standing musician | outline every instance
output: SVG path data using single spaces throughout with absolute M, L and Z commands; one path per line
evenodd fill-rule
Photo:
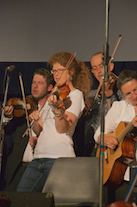
M 30 144 L 29 144 L 28 140 L 28 136 L 22 137 L 26 129 L 26 117 L 21 115 L 23 114 L 21 109 L 16 109 L 15 111 L 16 106 L 10 105 L 11 106 L 6 106 L 4 111 L 5 113 L 4 120 L 9 122 L 6 124 L 5 129 L 5 144 L 4 146 L 12 142 L 13 140 L 13 143 L 10 148 L 10 153 L 7 159 L 6 163 L 4 176 L 5 184 L 2 190 L 15 191 L 20 180 L 29 162 L 33 159 L 33 155 Z M 54 81 L 52 75 L 49 70 L 42 68 L 40 68 L 35 71 L 33 75 L 33 78 L 31 86 L 31 95 L 34 100 L 38 103 L 38 108 L 41 109 L 41 113 L 42 113 L 43 107 L 53 87 L 54 83 Z M 20 102 L 22 103 L 24 101 L 19 100 L 19 104 Z M 25 110 L 24 112 L 23 110 L 24 114 L 25 116 Z M 16 110 L 16 114 L 14 114 L 15 112 Z M 5 149 L 4 152 L 6 151 Z
M 102 106 L 101 91 L 103 72 L 103 53 L 101 52 L 97 52 L 99 53 L 94 54 L 92 58 L 91 59 L 91 67 L 92 67 L 91 71 L 99 83 L 98 89 L 99 88 L 101 89 L 99 90 L 98 94 L 96 89 L 91 90 L 91 91 L 88 96 L 88 97 L 85 101 L 85 110 L 86 112 L 84 116 L 85 118 L 85 144 L 86 142 L 85 156 L 91 156 L 92 151 L 94 147 L 94 137 L 93 139 L 94 133 L 100 124 L 101 122 L 101 114 Z M 105 98 L 104 111 L 105 115 L 111 107 L 113 102 L 121 100 L 123 97 L 123 96 L 120 90 L 117 90 L 115 82 L 116 80 L 115 76 L 114 78 L 110 76 L 110 82 L 105 82 Z M 114 63 L 111 62 L 108 69 L 109 69 L 109 74 L 114 68 Z
M 121 72 L 117 81 L 117 86 L 122 92 L 125 98 L 124 100 L 114 102 L 111 108 L 108 112 L 105 118 L 104 144 L 104 146 L 108 146 L 108 150 L 111 149 L 114 151 L 110 151 L 112 155 L 114 153 L 115 158 L 115 162 L 113 163 L 121 163 L 117 170 L 112 168 L 112 173 L 114 169 L 115 170 L 116 178 L 117 176 L 116 180 L 120 179 L 124 180 L 123 185 L 116 190 L 116 198 L 113 198 L 112 202 L 116 200 L 119 201 L 124 199 L 126 195 L 128 189 L 129 173 L 129 168 L 127 168 L 128 164 L 127 165 L 124 163 L 124 160 L 129 161 L 128 160 L 129 156 L 135 156 L 136 147 L 136 143 L 134 139 L 137 136 L 133 134 L 136 134 L 137 120 L 137 73 L 131 70 L 125 70 Z M 100 126 L 99 126 L 95 133 L 94 138 L 97 143 L 100 143 Z M 112 161 L 108 151 L 106 151 L 107 153 L 107 161 L 104 155 L 104 159 L 105 158 L 104 162 L 104 166 L 110 163 L 111 165 Z M 125 158 L 122 162 L 118 162 L 118 159 L 117 152 L 121 152 L 122 150 L 122 154 L 121 156 L 125 157 Z M 121 121 L 125 123 L 130 123 L 124 128 L 122 127 L 118 128 L 118 126 Z M 123 131 L 127 133 L 120 139 L 118 138 L 122 137 L 117 135 L 116 129 L 120 129 L 119 134 L 120 136 Z M 131 131 L 132 127 L 133 129 L 132 134 L 131 132 L 132 138 L 126 134 Z M 111 181 L 112 185 L 111 187 L 113 188 L 116 181 L 115 182 Z M 125 148 L 126 150 L 129 153 L 125 153 Z M 136 160 L 134 164 L 136 167 Z M 104 176 L 105 174 L 105 167 L 104 169 Z M 109 135 L 110 134 L 112 134 L 113 132 L 113 136 Z M 109 177 L 107 182 L 109 181 L 110 177 Z M 125 172 L 126 169 L 126 174 Z
M 75 153 L 73 147 L 73 142 L 72 137 L 78 120 L 81 115 L 84 108 L 84 103 L 83 92 L 86 97 L 90 89 L 90 72 L 83 62 L 78 61 L 74 58 L 67 68 L 66 66 L 71 56 L 71 54 L 67 52 L 58 52 L 51 57 L 48 62 L 52 68 L 51 72 L 57 85 L 57 89 L 53 91 L 48 100 L 44 106 L 42 116 L 39 116 L 39 112 L 35 111 L 29 116 L 31 121 L 35 119 L 35 124 L 33 128 L 34 131 L 37 135 L 37 137 L 30 137 L 30 143 L 33 149 L 35 146 L 34 153 L 34 158 L 28 166 L 18 186 L 17 191 L 20 192 L 41 192 L 51 168 L 55 160 L 60 157 L 75 157 Z M 69 90 L 66 97 L 62 103 L 63 106 L 59 105 L 61 85 L 63 87 L 66 85 Z

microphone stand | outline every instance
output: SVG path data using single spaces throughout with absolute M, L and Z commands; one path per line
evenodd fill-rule
M 109 56 L 108 35 L 108 30 L 109 14 L 108 16 L 109 10 L 109 0 L 106 0 L 106 17 L 105 38 L 106 40 L 104 48 L 104 53 L 103 70 L 103 77 L 102 90 L 102 102 L 101 119 L 101 131 L 100 148 L 100 196 L 99 207 L 102 207 L 103 205 L 103 165 L 104 149 L 104 125 L 105 127 L 104 118 L 104 109 L 105 95 L 104 90 L 105 92 L 105 82 L 108 82 L 108 64 Z
M 5 92 L 3 104 L 3 107 L 1 115 L 0 130 L 0 174 L 1 172 L 2 161 L 3 149 L 4 139 L 4 135 L 5 133 L 3 128 L 4 126 L 3 122 L 4 112 L 5 107 L 7 98 L 8 90 L 10 79 L 10 71 L 8 71 L 7 76 L 7 80 Z

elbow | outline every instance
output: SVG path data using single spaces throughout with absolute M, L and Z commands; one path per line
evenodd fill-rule
M 39 127 L 38 128 L 34 128 L 33 130 L 37 137 L 38 137 L 43 129 L 39 124 Z
M 68 129 L 69 128 L 65 125 L 57 124 L 55 124 L 56 130 L 59 134 L 66 133 L 66 132 Z
M 56 129 L 59 134 L 66 133 L 66 131 L 69 129 L 66 127 L 56 126 Z

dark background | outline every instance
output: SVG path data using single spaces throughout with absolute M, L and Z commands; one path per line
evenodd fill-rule
M 24 87 L 25 95 L 29 95 L 31 91 L 31 84 L 33 73 L 37 68 L 42 68 L 42 67 L 46 68 L 50 70 L 50 69 L 46 62 L 0 62 L 0 101 L 3 102 L 4 94 L 3 87 L 4 83 L 4 79 L 6 68 L 7 67 L 11 65 L 15 65 L 15 69 L 14 70 L 10 72 L 10 81 L 8 91 L 8 99 L 11 97 L 22 97 L 22 94 L 19 79 L 19 73 L 21 73 Z M 117 75 L 119 75 L 119 74 L 122 70 L 129 69 L 137 71 L 137 61 L 131 61 L 129 62 L 114 62 L 114 68 L 113 72 Z M 92 88 L 96 88 L 98 83 L 94 77 L 93 75 L 93 84 Z M 86 64 L 89 68 L 90 71 L 91 69 L 91 67 L 89 62 L 85 62 Z

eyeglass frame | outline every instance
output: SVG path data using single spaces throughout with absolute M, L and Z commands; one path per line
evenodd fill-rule
M 125 97 L 130 98 L 134 95 L 133 94 L 137 95 L 137 88 L 134 89 L 130 92 L 124 95 Z
M 54 75 L 55 74 L 58 72 L 60 74 L 64 73 L 62 72 L 68 69 L 59 69 L 57 70 L 53 70 L 49 71 L 52 72 L 50 73 Z

